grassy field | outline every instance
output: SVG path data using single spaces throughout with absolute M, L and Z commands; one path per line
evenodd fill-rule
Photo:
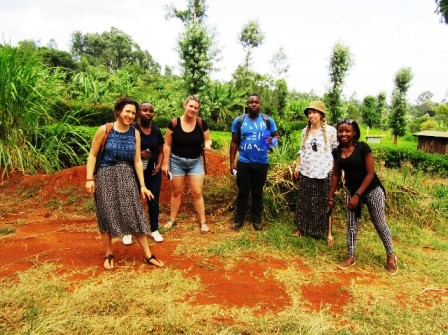
M 239 267 L 250 258 L 256 261 L 264 274 L 260 278 L 253 277 L 254 282 L 273 279 L 282 287 L 290 303 L 278 312 L 263 312 L 263 306 L 247 307 L 230 307 L 217 304 L 195 304 L 201 295 L 207 295 L 208 288 L 197 276 L 185 278 L 186 271 L 172 265 L 160 270 L 149 271 L 144 267 L 136 269 L 122 268 L 112 273 L 93 270 L 97 274 L 84 280 L 72 281 L 73 273 L 66 273 L 53 264 L 37 262 L 31 269 L 0 281 L 0 334 L 265 334 L 446 334 L 448 330 L 448 278 L 445 271 L 448 260 L 448 236 L 446 198 L 448 190 L 447 180 L 405 175 L 400 171 L 380 170 L 388 192 L 388 222 L 393 233 L 400 269 L 396 276 L 390 277 L 382 267 L 385 260 L 384 250 L 364 210 L 358 246 L 357 266 L 346 272 L 337 271 L 336 264 L 346 253 L 344 219 L 340 210 L 336 212 L 334 231 L 336 245 L 330 249 L 324 241 L 310 238 L 295 238 L 290 234 L 293 230 L 291 213 L 287 211 L 280 217 L 267 223 L 267 229 L 257 234 L 247 227 L 239 233 L 229 233 L 230 214 L 215 214 L 214 235 L 207 239 L 190 230 L 184 232 L 174 253 L 194 259 L 195 263 L 205 271 L 225 272 L 228 276 L 237 276 Z M 312 310 L 306 296 L 307 290 L 312 290 L 312 295 L 323 295 L 322 304 L 318 310 Z M 206 198 L 215 211 L 223 206 L 212 202 L 213 197 L 222 196 L 218 187 L 207 189 Z M 347 299 L 338 303 L 339 309 L 335 312 L 330 304 L 325 304 L 327 294 Z M 284 264 L 279 269 L 266 265 L 268 258 Z M 80 269 L 78 274 L 90 273 L 92 269 Z M 326 291 L 334 284 L 337 290 Z M 221 185 L 229 180 L 216 180 Z M 231 194 L 224 200 L 231 202 Z

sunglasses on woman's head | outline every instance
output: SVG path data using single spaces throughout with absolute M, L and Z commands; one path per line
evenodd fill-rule
M 313 151 L 317 151 L 317 143 L 315 139 L 313 139 L 311 143 L 311 146 Z
M 343 119 L 338 119 L 337 124 L 337 125 L 344 124 L 344 123 L 349 125 L 353 123 L 356 120 L 354 120 L 350 118 L 341 118 Z

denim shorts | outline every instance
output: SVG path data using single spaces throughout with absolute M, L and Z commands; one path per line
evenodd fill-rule
M 197 175 L 205 175 L 203 166 L 202 157 L 194 158 L 195 159 L 180 157 L 176 155 L 171 154 L 170 159 L 170 170 L 173 176 Z

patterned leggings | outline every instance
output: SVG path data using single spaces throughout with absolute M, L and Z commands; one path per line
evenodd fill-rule
M 387 257 L 393 255 L 394 253 L 391 234 L 388 226 L 385 220 L 385 195 L 383 189 L 379 186 L 362 196 L 361 201 L 367 205 L 371 220 L 386 250 Z M 356 211 L 351 211 L 347 210 L 346 214 L 347 222 L 347 235 L 348 257 L 355 255 L 356 244 L 359 227 L 359 218 Z M 348 204 L 351 198 L 350 193 L 347 191 L 346 200 Z

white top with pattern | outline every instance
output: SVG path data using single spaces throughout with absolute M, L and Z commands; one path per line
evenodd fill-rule
M 322 128 L 320 128 L 314 138 L 310 131 L 307 141 L 303 144 L 306 131 L 306 127 L 302 130 L 302 146 L 298 153 L 300 156 L 300 164 L 298 168 L 300 174 L 310 178 L 325 179 L 333 167 L 333 161 L 332 150 L 338 146 L 337 135 L 336 129 L 330 125 L 326 125 L 327 133 L 327 147 L 325 150 L 325 142 Z M 317 151 L 312 150 L 312 143 L 315 138 L 317 146 Z

